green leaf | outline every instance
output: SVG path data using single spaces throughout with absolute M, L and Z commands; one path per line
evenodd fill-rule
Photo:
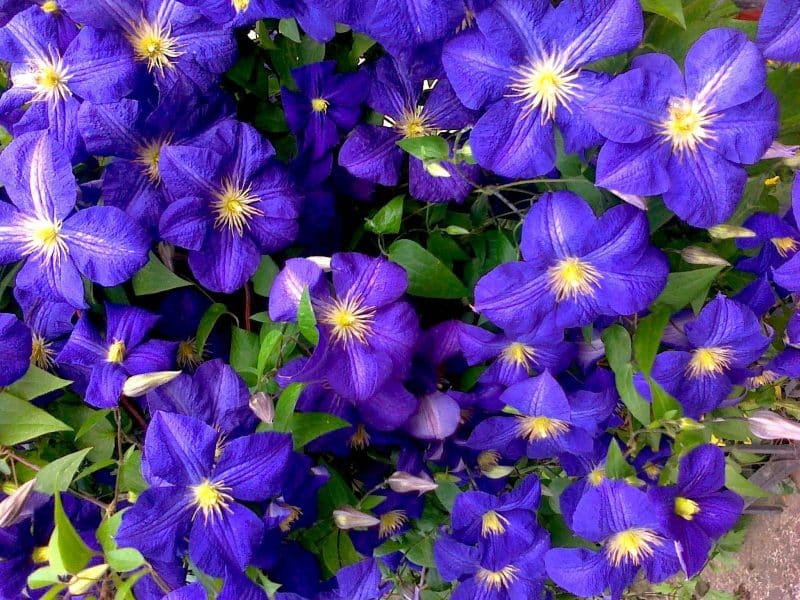
M 757 498 L 768 497 L 772 495 L 751 482 L 739 473 L 736 470 L 730 463 L 726 463 L 725 472 L 725 486 L 731 490 L 742 496 Z
M 682 415 L 682 408 L 679 402 L 669 394 L 653 379 L 646 375 L 647 380 L 651 391 L 653 415 L 655 420 L 670 419 L 679 419 Z
M 137 450 L 135 446 L 131 446 L 124 454 L 122 468 L 119 475 L 119 487 L 120 491 L 127 491 L 139 494 L 144 491 L 148 487 L 141 474 L 141 461 L 142 455 L 140 450 Z
M 440 161 L 449 159 L 450 150 L 447 141 L 439 136 L 433 135 L 401 139 L 397 143 L 404 151 L 423 161 L 427 160 Z
M 603 331 L 601 338 L 604 344 L 607 359 L 615 375 L 615 381 L 618 392 L 623 402 L 634 417 L 645 425 L 650 423 L 650 406 L 645 399 L 640 396 L 634 387 L 633 378 L 635 371 L 632 364 L 630 363 L 632 350 L 630 337 L 627 331 L 620 325 L 613 325 Z
M 257 368 L 259 379 L 262 377 L 268 365 L 272 368 L 277 362 L 277 354 L 281 346 L 282 334 L 280 330 L 274 330 L 267 333 L 262 340 L 260 345 L 257 363 Z
M 413 241 L 404 239 L 395 241 L 388 249 L 389 259 L 403 267 L 408 274 L 409 284 L 407 293 L 417 296 L 430 298 L 449 299 L 468 297 L 469 291 L 450 269 L 435 256 Z
M 96 536 L 105 554 L 109 553 L 118 548 L 114 538 L 120 526 L 124 511 L 118 511 L 111 516 L 103 520 L 96 532 Z
M 642 372 L 649 374 L 659 347 L 664 330 L 669 320 L 671 312 L 667 309 L 662 307 L 655 310 L 649 315 L 639 321 L 634 337 L 633 343 L 636 360 L 639 367 Z
M 59 574 L 56 569 L 50 566 L 44 566 L 34 571 L 29 575 L 27 580 L 28 586 L 32 589 L 39 589 L 60 583 Z
M 147 264 L 133 276 L 132 283 L 134 293 L 138 296 L 153 294 L 192 285 L 189 281 L 185 280 L 178 276 L 166 267 L 153 252 L 150 252 Z
M 637 391 L 633 382 L 635 371 L 632 365 L 628 364 L 619 372 L 615 374 L 615 381 L 618 392 L 623 402 L 630 412 L 641 424 L 646 425 L 650 423 L 650 405 Z
M 132 575 L 119 586 L 113 600 L 134 600 L 134 596 L 132 592 L 133 587 L 137 581 L 147 574 L 147 570 L 141 570 Z
M 644 11 L 660 15 L 670 20 L 685 29 L 686 24 L 681 0 L 640 0 L 642 7 Z
M 436 496 L 446 510 L 450 513 L 452 510 L 456 497 L 461 493 L 461 489 L 454 483 L 450 481 L 445 481 L 441 480 L 437 477 L 436 481 L 438 485 L 435 491 Z
M 627 462 L 615 438 L 610 443 L 605 465 L 605 475 L 610 479 L 623 479 L 631 476 L 635 476 L 636 472 L 632 465 Z
M 240 374 L 244 374 L 256 368 L 260 344 L 258 335 L 252 332 L 247 331 L 238 327 L 233 327 L 232 331 L 230 361 L 231 366 Z
M 319 340 L 319 333 L 316 326 L 317 322 L 311 302 L 308 287 L 304 287 L 298 307 L 298 325 L 301 333 L 308 342 L 316 346 Z
M 395 234 L 399 232 L 402 220 L 404 199 L 404 195 L 398 195 L 391 200 L 374 214 L 372 217 L 367 219 L 364 226 L 367 230 L 377 234 Z
M 251 279 L 253 283 L 253 288 L 255 293 L 263 297 L 268 297 L 274 280 L 280 269 L 273 259 L 269 256 L 263 256 L 256 272 Z
M 5 389 L 5 392 L 24 400 L 31 400 L 42 396 L 48 393 L 67 387 L 72 381 L 60 378 L 34 365 L 30 365 L 29 369 L 21 379 Z
M 327 433 L 349 426 L 348 422 L 327 413 L 318 413 L 309 412 L 305 413 L 296 413 L 291 416 L 288 429 L 292 434 L 294 446 L 295 450 L 301 448 L 310 442 Z
M 75 439 L 76 441 L 80 439 L 106 418 L 111 412 L 110 410 L 97 410 L 92 412 L 90 417 L 81 421 L 81 425 L 75 435 Z
M 75 475 L 88 454 L 93 448 L 86 448 L 59 458 L 44 466 L 38 473 L 36 477 L 36 490 L 44 494 L 52 495 L 58 492 L 62 492 L 67 491 Z
M 142 566 L 146 561 L 139 551 L 133 548 L 123 548 L 110 551 L 106 553 L 106 561 L 110 568 L 118 572 L 126 572 L 134 570 Z
M 622 370 L 631 360 L 631 342 L 630 337 L 626 329 L 620 325 L 612 325 L 603 331 L 601 337 L 605 347 L 605 351 L 608 362 L 614 372 Z
M 273 422 L 273 428 L 275 431 L 284 432 L 290 431 L 290 421 L 295 409 L 300 394 L 304 387 L 302 383 L 293 383 L 286 387 L 280 395 L 277 402 L 275 410 L 275 416 Z
M 227 307 L 221 303 L 214 303 L 208 308 L 199 322 L 195 342 L 195 347 L 198 354 L 202 354 L 209 336 L 219 318 L 228 313 Z
M 49 556 L 50 564 L 57 572 L 75 574 L 82 570 L 88 563 L 92 555 L 91 551 L 86 545 L 76 531 L 63 510 L 60 493 L 55 493 L 55 527 L 49 542 Z
M 654 304 L 670 307 L 674 310 L 680 310 L 698 297 L 705 298 L 712 283 L 723 268 L 722 266 L 715 266 L 706 268 L 669 274 L 667 285 L 659 297 L 655 300 Z
M 0 392 L 0 445 L 12 446 L 49 433 L 60 431 L 70 431 L 70 427 L 41 409 L 19 398 Z
M 296 21 L 292 18 L 284 18 L 279 21 L 278 32 L 294 42 L 299 43 L 302 41 Z

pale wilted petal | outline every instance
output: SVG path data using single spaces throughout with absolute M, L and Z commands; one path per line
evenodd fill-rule
M 770 146 L 762 157 L 762 159 L 789 158 L 794 158 L 800 148 L 800 146 L 795 145 L 788 146 L 781 143 L 776 140 Z
M 273 423 L 275 415 L 275 409 L 273 400 L 268 396 L 262 392 L 258 392 L 250 396 L 249 405 L 254 414 L 263 422 L 269 424 Z
M 631 194 L 624 193 L 616 190 L 610 189 L 609 191 L 625 202 L 642 210 L 648 210 L 648 204 L 646 198 L 643 196 Z
M 323 256 L 311 256 L 306 259 L 317 265 L 321 269 L 326 272 L 331 272 L 331 257 Z
M 748 417 L 751 432 L 756 436 L 762 439 L 768 440 L 783 439 L 800 440 L 800 423 L 786 419 L 777 414 L 767 410 L 761 410 Z
M 25 509 L 35 485 L 36 480 L 32 479 L 19 487 L 10 495 L 0 502 L 0 528 L 8 527 L 15 524 L 26 517 L 30 513 Z

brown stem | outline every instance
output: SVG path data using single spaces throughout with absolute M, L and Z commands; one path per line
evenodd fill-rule
M 147 423 L 129 397 L 123 396 L 120 399 L 120 404 L 128 414 L 141 428 L 143 430 L 147 430 Z
M 250 287 L 248 281 L 244 285 L 245 301 L 244 312 L 245 330 L 249 333 L 251 330 L 250 318 L 251 314 L 251 296 Z

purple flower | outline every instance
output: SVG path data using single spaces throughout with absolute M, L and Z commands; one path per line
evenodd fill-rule
M 530 458 L 549 458 L 564 454 L 586 454 L 592 451 L 593 441 L 591 433 L 597 423 L 592 415 L 573 415 L 571 404 L 564 391 L 547 370 L 540 375 L 510 386 L 500 397 L 501 402 L 515 409 L 518 415 L 490 417 L 477 426 L 466 443 L 474 449 L 499 451 L 502 455 L 514 458 L 526 455 Z
M 367 559 L 345 567 L 338 571 L 335 577 L 335 585 L 333 590 L 320 593 L 317 600 L 378 600 L 385 597 L 392 588 L 392 583 L 381 584 L 382 578 L 377 562 L 373 559 Z
M 493 362 L 481 376 L 480 381 L 487 384 L 511 385 L 525 379 L 534 372 L 540 372 L 546 369 L 555 375 L 569 367 L 576 352 L 575 345 L 564 341 L 564 332 L 551 321 L 546 320 L 531 331 L 519 334 L 494 334 L 482 328 L 468 325 L 461 325 L 459 340 L 468 364 L 475 365 L 491 359 Z
M 364 70 L 356 73 L 335 74 L 336 61 L 325 61 L 304 66 L 293 70 L 292 75 L 298 88 L 296 92 L 282 88 L 281 95 L 290 130 L 298 136 L 300 149 L 310 151 L 310 159 L 320 159 L 332 148 L 338 144 L 340 133 L 348 132 L 357 124 L 369 89 L 369 80 Z
M 644 569 L 648 581 L 658 583 L 672 576 L 680 568 L 673 543 L 660 523 L 655 507 L 645 493 L 620 481 L 607 481 L 599 486 L 588 490 L 579 502 L 573 518 L 572 529 L 579 536 L 602 545 L 596 550 L 581 548 L 558 548 L 550 550 L 545 557 L 547 573 L 556 584 L 571 593 L 586 597 L 601 595 L 609 588 L 613 600 L 621 598 L 626 587 L 632 583 L 640 569 Z
M 161 216 L 159 227 L 163 239 L 189 250 L 189 265 L 193 273 L 204 286 L 212 290 L 230 293 L 241 287 L 256 272 L 262 255 L 285 248 L 296 236 L 300 199 L 286 169 L 275 159 L 273 147 L 251 126 L 226 119 L 185 145 L 164 147 L 161 151 L 159 170 L 167 190 L 174 199 Z
M 778 106 L 775 97 L 766 88 L 766 69 L 762 55 L 744 33 L 730 29 L 712 29 L 699 38 L 686 55 L 684 75 L 670 57 L 660 54 L 645 54 L 634 59 L 632 70 L 615 78 L 589 105 L 588 118 L 597 130 L 609 139 L 599 154 L 597 168 L 597 185 L 629 194 L 648 195 L 663 194 L 664 203 L 682 219 L 697 227 L 708 227 L 725 221 L 731 216 L 740 199 L 747 176 L 744 165 L 758 163 L 778 132 Z
M 696 319 L 685 326 L 688 343 L 686 350 L 667 351 L 657 355 L 651 373 L 651 377 L 682 404 L 684 415 L 695 419 L 717 407 L 731 391 L 736 370 L 744 369 L 762 356 L 771 339 L 764 334 L 759 320 L 749 308 L 720 294 L 704 307 Z M 641 381 L 637 381 L 637 386 L 649 396 L 646 390 L 642 389 Z
M 77 150 L 80 140 L 77 125 L 77 113 L 82 100 L 108 102 L 120 99 L 133 89 L 135 72 L 132 62 L 133 55 L 125 39 L 117 33 L 99 31 L 91 27 L 83 27 L 79 33 L 73 24 L 74 34 L 69 40 L 59 40 L 59 23 L 43 11 L 33 9 L 19 14 L 0 30 L 0 57 L 12 63 L 10 75 L 13 85 L 0 99 L 0 114 L 8 114 L 28 104 L 25 114 L 14 126 L 15 135 L 33 131 L 47 130 L 71 156 Z
M 772 60 L 790 62 L 800 62 L 800 0 L 767 0 L 759 21 L 756 42 L 763 52 L 765 57 Z
M 63 347 L 66 339 L 73 329 L 72 321 L 76 311 L 71 305 L 63 302 L 54 302 L 26 291 L 20 288 L 16 288 L 13 293 L 23 313 L 23 320 L 30 329 L 32 337 L 32 351 L 30 357 L 31 362 L 41 369 L 52 369 L 55 365 L 55 357 Z
M 98 0 L 91 2 L 80 0 L 62 0 L 63 7 L 75 21 L 103 31 L 115 32 L 124 37 L 129 48 L 131 65 L 143 65 L 154 78 L 159 89 L 163 94 L 175 85 L 187 91 L 205 92 L 218 81 L 219 75 L 232 65 L 236 49 L 231 28 L 215 26 L 198 11 L 175 0 Z
M 424 103 L 421 103 L 421 85 L 411 80 L 393 59 L 387 58 L 382 59 L 375 65 L 367 105 L 384 116 L 385 126 L 362 124 L 353 131 L 342 146 L 339 156 L 339 164 L 357 177 L 391 187 L 399 182 L 405 153 L 396 143 L 401 140 L 433 135 L 443 130 L 460 130 L 472 121 L 473 113 L 462 106 L 446 79 L 440 79 Z M 412 156 L 409 163 L 409 183 L 411 195 L 417 199 L 434 202 L 444 202 L 450 200 L 463 201 L 472 190 L 472 181 L 478 178 L 479 170 L 475 165 L 440 163 L 450 177 L 435 177 L 427 171 L 422 161 Z
M 722 490 L 725 480 L 725 458 L 721 449 L 711 444 L 705 444 L 692 450 L 680 460 L 677 485 L 651 488 L 648 495 L 658 511 L 663 526 L 676 543 L 677 555 L 686 574 L 690 578 L 700 572 L 706 562 L 714 540 L 722 536 L 730 530 L 741 516 L 744 504 L 742 498 L 732 491 Z
M 649 229 L 645 214 L 629 205 L 615 206 L 597 219 L 588 204 L 572 192 L 547 193 L 536 203 L 525 218 L 522 231 L 521 251 L 524 261 L 502 264 L 481 279 L 475 287 L 475 308 L 496 325 L 509 329 L 553 318 L 559 327 L 584 326 L 601 315 L 615 316 L 633 314 L 646 308 L 658 295 L 665 285 L 668 272 L 667 261 L 661 252 L 649 245 Z
M 0 371 L 0 387 L 7 386 L 23 377 L 29 368 L 32 354 L 32 338 L 30 329 L 12 314 L 0 313 L 0 338 L 3 342 L 0 346 L 0 364 L 4 365 Z
M 554 9 L 548 0 L 499 0 L 477 14 L 478 29 L 467 30 L 445 45 L 443 59 L 445 70 L 460 100 L 471 109 L 487 108 L 471 133 L 471 146 L 479 164 L 503 176 L 525 178 L 546 174 L 554 168 L 556 155 L 554 123 L 563 133 L 566 152 L 577 152 L 602 142 L 602 138 L 587 121 L 584 108 L 610 76 L 583 69 L 584 65 L 634 48 L 641 41 L 643 28 L 642 9 L 636 0 L 567 0 Z
M 157 411 L 147 431 L 144 448 L 145 474 L 154 486 L 144 491 L 132 508 L 125 513 L 117 537 L 118 545 L 136 547 L 148 558 L 159 559 L 171 558 L 181 552 L 182 539 L 188 535 L 188 551 L 191 559 L 203 572 L 220 577 L 229 568 L 241 571 L 249 564 L 253 549 L 260 540 L 263 527 L 261 519 L 239 502 L 260 502 L 277 495 L 280 491 L 291 449 L 290 435 L 266 432 L 225 440 L 210 426 L 195 418 Z
M 92 324 L 88 312 L 82 315 L 66 344 L 56 359 L 59 365 L 78 379 L 78 385 L 86 386 L 85 399 L 88 404 L 101 408 L 111 408 L 117 406 L 126 379 L 132 375 L 168 370 L 173 363 L 177 344 L 159 340 L 146 340 L 147 334 L 154 326 L 159 317 L 136 307 L 106 304 L 107 326 L 103 337 Z
M 115 286 L 127 280 L 147 262 L 148 235 L 122 211 L 114 207 L 96 206 L 74 212 L 77 190 L 68 155 L 55 144 L 48 135 L 28 134 L 14 139 L 0 157 L 0 177 L 14 205 L 0 201 L 0 264 L 7 264 L 25 258 L 25 263 L 17 276 L 16 285 L 28 291 L 82 308 L 86 306 L 81 275 L 102 286 Z
M 800 291 L 800 260 L 796 251 L 800 244 L 800 234 L 797 229 L 800 215 L 800 176 L 796 176 L 792 190 L 792 214 L 795 226 L 789 232 L 781 231 L 789 234 L 784 237 L 780 237 L 772 241 L 779 253 L 783 250 L 782 257 L 789 257 L 782 265 L 770 265 L 776 267 L 773 273 L 775 283 L 792 292 Z
M 297 381 L 325 380 L 334 391 L 357 402 L 366 402 L 392 378 L 400 378 L 407 372 L 417 335 L 417 319 L 412 307 L 401 299 L 407 288 L 407 276 L 403 268 L 382 258 L 372 258 L 358 253 L 338 253 L 331 258 L 331 266 L 334 294 L 330 289 L 319 266 L 307 259 L 290 259 L 275 281 L 269 297 L 269 315 L 273 321 L 295 321 L 303 289 L 308 288 L 321 338 L 310 359 L 295 377 Z

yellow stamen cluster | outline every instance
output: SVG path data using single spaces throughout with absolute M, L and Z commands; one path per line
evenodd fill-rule
M 417 107 L 413 109 L 407 109 L 402 116 L 394 125 L 395 130 L 407 139 L 421 137 L 433 134 L 435 131 L 424 112 L 422 107 Z
M 362 450 L 370 446 L 370 436 L 363 424 L 359 424 L 354 432 L 348 441 L 348 445 L 353 449 Z
M 243 13 L 248 9 L 250 4 L 250 0 L 231 0 L 232 5 L 234 9 L 237 13 Z
M 124 342 L 120 340 L 114 340 L 107 350 L 106 362 L 118 364 L 123 362 L 126 354 L 126 347 Z
M 62 220 L 52 220 L 45 218 L 25 220 L 21 227 L 26 239 L 23 251 L 23 255 L 33 255 L 49 265 L 58 264 L 68 252 L 68 246 L 61 232 L 62 226 Z
M 594 487 L 597 487 L 601 484 L 605 477 L 605 472 L 603 466 L 599 466 L 590 471 L 587 477 L 588 482 Z
M 331 334 L 334 342 L 345 345 L 357 342 L 363 344 L 367 343 L 367 337 L 371 332 L 376 308 L 369 306 L 364 306 L 358 298 L 345 297 L 344 299 L 336 299 L 320 308 L 320 322 L 331 328 Z
M 791 237 L 782 237 L 780 238 L 771 238 L 771 242 L 778 252 L 780 256 L 785 258 L 791 253 L 795 252 L 800 244 L 797 240 Z
M 661 538 L 652 530 L 644 528 L 633 528 L 613 534 L 605 543 L 605 549 L 606 555 L 612 565 L 616 567 L 626 562 L 638 567 L 647 558 L 654 555 L 654 547 L 663 543 Z
M 508 519 L 493 510 L 491 510 L 483 514 L 481 522 L 481 533 L 482 537 L 487 537 L 490 535 L 503 535 L 506 531 L 506 527 L 508 524 Z
M 673 100 L 668 108 L 667 117 L 660 125 L 661 135 L 671 143 L 673 152 L 681 154 L 688 152 L 695 153 L 700 145 L 705 145 L 713 138 L 709 126 L 714 119 L 703 106 L 695 100 L 684 98 Z
M 518 342 L 511 342 L 503 351 L 501 355 L 501 360 L 519 367 L 530 368 L 531 364 L 535 362 L 536 352 L 534 348 L 525 344 Z
M 498 466 L 501 456 L 499 452 L 495 450 L 487 450 L 480 453 L 477 458 L 477 464 L 482 471 L 489 471 Z
M 31 558 L 34 564 L 41 564 L 49 562 L 49 546 L 39 546 L 34 548 L 32 553 Z
M 203 360 L 202 352 L 197 351 L 195 338 L 189 338 L 180 342 L 179 341 L 176 358 L 177 364 L 181 369 L 197 367 Z
M 326 113 L 330 105 L 329 101 L 322 97 L 312 98 L 311 103 L 312 111 L 319 113 Z
M 653 463 L 648 461 L 643 468 L 644 472 L 650 477 L 654 479 L 658 477 L 661 471 L 660 467 Z
M 144 171 L 151 183 L 156 184 L 161 181 L 160 170 L 160 157 L 163 147 L 171 142 L 171 136 L 166 138 L 150 140 L 142 146 L 137 149 L 137 154 L 135 162 L 143 167 Z
M 192 502 L 196 507 L 192 518 L 195 518 L 199 512 L 203 513 L 204 520 L 207 521 L 209 517 L 217 517 L 221 516 L 223 510 L 230 510 L 228 506 L 233 499 L 231 495 L 227 493 L 232 489 L 227 487 L 221 482 L 213 482 L 206 480 L 199 484 L 191 487 L 192 495 Z
M 674 513 L 686 520 L 691 521 L 698 512 L 700 512 L 700 508 L 698 503 L 688 498 L 677 496 L 674 501 Z
M 32 76 L 35 101 L 49 101 L 53 102 L 64 101 L 73 94 L 67 85 L 71 77 L 61 57 L 56 54 L 47 59 L 36 59 L 35 64 L 35 69 Z
M 289 510 L 289 515 L 280 522 L 279 527 L 282 532 L 288 532 L 291 528 L 294 523 L 302 516 L 303 512 L 301 508 L 293 505 L 284 505 L 284 509 L 285 508 Z
M 60 7 L 56 1 L 52 0 L 47 0 L 41 4 L 40 7 L 43 12 L 47 14 L 57 15 L 61 13 Z
M 568 257 L 560 260 L 547 270 L 547 284 L 556 297 L 556 301 L 560 302 L 566 299 L 574 299 L 580 296 L 593 296 L 602 277 L 597 269 L 590 263 L 575 257 Z
M 565 433 L 569 430 L 569 424 L 559 419 L 553 419 L 543 416 L 522 416 L 518 418 L 518 435 L 530 442 L 550 438 L 554 438 Z
M 398 533 L 403 526 L 409 521 L 405 511 L 399 510 L 392 510 L 380 515 L 379 520 L 380 520 L 378 533 L 380 538 L 383 539 L 390 537 Z
M 567 55 L 554 53 L 532 61 L 528 64 L 518 69 L 516 77 L 511 81 L 509 97 L 515 98 L 515 102 L 524 104 L 524 116 L 528 116 L 538 110 L 541 122 L 545 123 L 554 120 L 557 108 L 562 107 L 569 111 L 571 103 L 581 95 L 581 87 L 576 81 L 580 74 L 580 69 L 572 69 L 567 66 Z
M 171 37 L 171 28 L 163 25 L 159 22 L 150 22 L 144 20 L 132 26 L 132 32 L 129 36 L 129 40 L 133 48 L 136 59 L 147 63 L 149 72 L 157 69 L 163 74 L 163 70 L 173 68 L 173 60 L 184 54 L 179 49 L 179 42 Z
M 263 216 L 264 212 L 253 205 L 261 200 L 251 193 L 251 188 L 228 178 L 223 181 L 221 188 L 216 192 L 214 201 L 210 204 L 216 215 L 214 226 L 218 228 L 226 227 L 231 231 L 235 231 L 239 236 L 243 235 L 245 229 L 250 227 L 249 222 L 253 217 Z
M 499 591 L 503 589 L 508 589 L 513 582 L 518 578 L 519 569 L 511 564 L 498 571 L 491 571 L 481 567 L 476 574 L 476 578 L 479 584 L 490 591 L 495 590 Z
M 32 339 L 32 343 L 31 362 L 38 367 L 46 370 L 53 367 L 55 360 L 55 351 L 52 347 L 51 342 L 37 334 L 33 334 Z
M 687 366 L 686 372 L 688 376 L 693 378 L 705 376 L 721 374 L 729 368 L 733 357 L 733 353 L 731 349 L 727 347 L 707 347 L 695 349 Z

